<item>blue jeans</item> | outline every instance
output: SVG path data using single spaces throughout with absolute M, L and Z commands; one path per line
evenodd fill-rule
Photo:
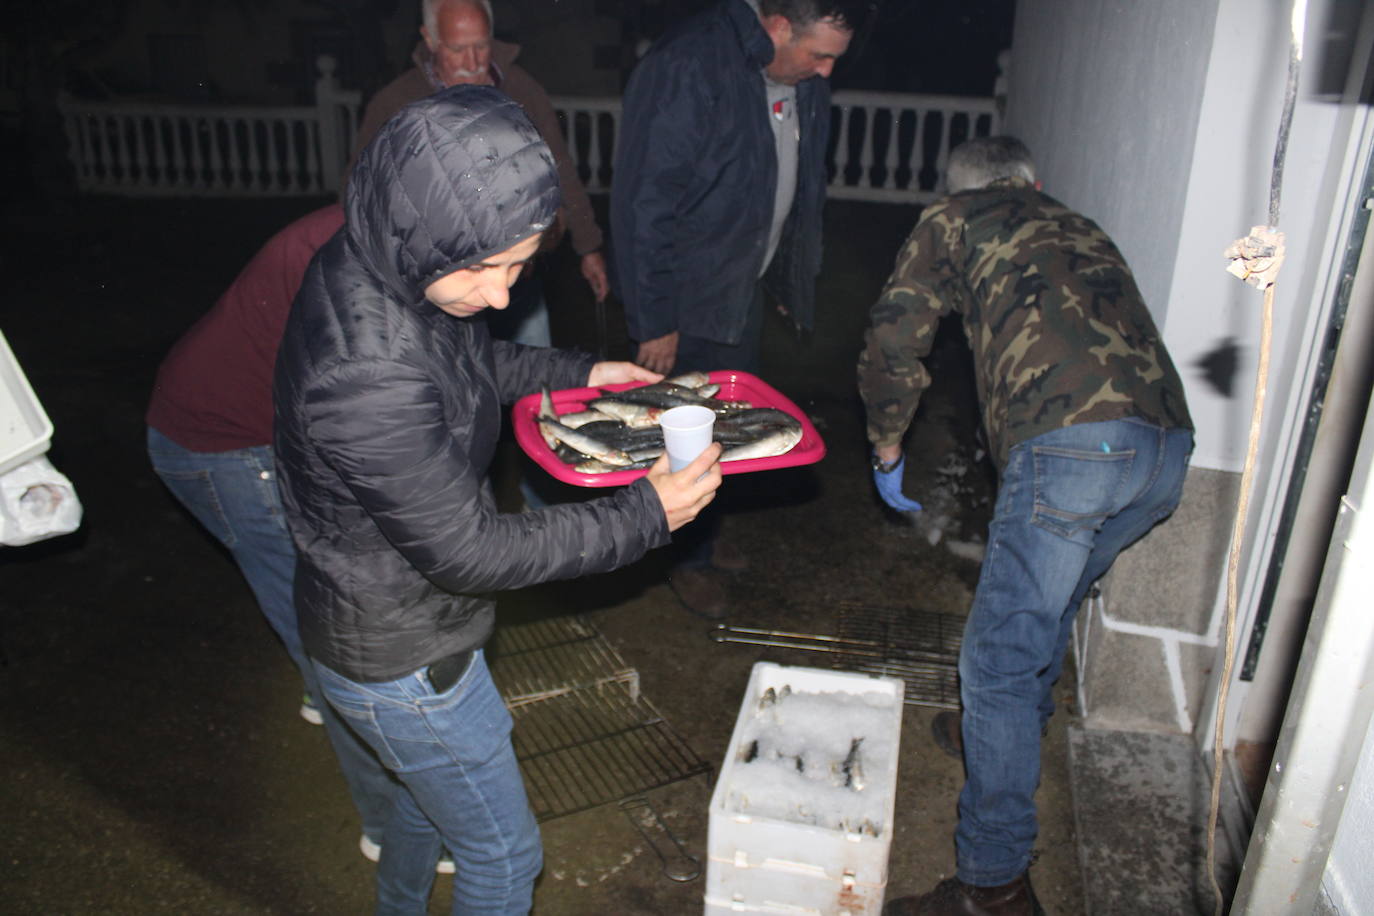
M 441 694 L 433 691 L 424 668 L 391 682 L 357 683 L 315 661 L 315 668 L 325 697 L 401 781 L 377 871 L 377 914 L 425 914 L 441 845 L 452 853 L 456 867 L 452 913 L 457 914 L 526 914 L 532 905 L 533 884 L 542 867 L 542 845 L 509 737 L 512 722 L 479 650 L 460 679 Z
M 959 798 L 956 837 L 958 879 L 972 885 L 993 886 L 1011 882 L 1028 868 L 1037 828 L 1034 794 L 1039 783 L 1041 730 L 1053 708 L 1051 689 L 1060 671 L 1077 609 L 1092 584 L 1106 573 L 1120 552 L 1173 512 L 1179 502 L 1193 439 L 1189 429 L 1161 429 L 1132 419 L 1076 425 L 1037 436 L 1013 447 L 1001 479 L 983 567 L 964 634 L 959 664 L 966 782 Z
M 149 426 L 146 443 L 152 466 L 173 495 L 231 554 L 248 583 L 266 619 L 281 640 L 304 680 L 304 690 L 313 697 L 320 697 L 314 674 L 301 646 L 293 597 L 296 552 L 287 528 L 271 447 L 263 446 L 217 453 L 190 452 Z M 359 741 L 324 702 L 319 704 L 324 726 L 361 819 L 363 832 L 380 845 L 395 790 L 395 783 L 368 747 Z

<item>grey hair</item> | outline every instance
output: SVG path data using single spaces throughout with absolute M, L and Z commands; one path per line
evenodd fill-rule
M 1034 164 L 1029 150 L 1022 141 L 1010 136 L 994 136 L 971 139 L 955 148 L 950 154 L 946 177 L 947 191 L 951 193 L 982 188 L 999 179 L 1019 177 L 1033 183 L 1036 179 Z
M 452 0 L 421 0 L 421 8 L 423 24 L 431 38 L 437 40 L 437 19 L 439 9 L 447 2 Z M 491 0 L 461 0 L 480 7 L 486 15 L 490 32 L 494 33 L 495 20 Z

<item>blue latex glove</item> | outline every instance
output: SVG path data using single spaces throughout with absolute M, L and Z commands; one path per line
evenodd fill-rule
M 881 498 L 889 507 L 902 512 L 918 512 L 922 510 L 921 504 L 906 497 L 902 491 L 905 459 L 904 455 L 891 471 L 884 472 L 875 468 L 873 474 L 875 485 Z

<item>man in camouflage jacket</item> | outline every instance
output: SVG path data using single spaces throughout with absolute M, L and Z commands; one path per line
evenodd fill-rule
M 940 317 L 958 312 L 972 351 L 983 422 L 1001 478 L 983 566 L 965 631 L 959 665 L 963 713 L 936 716 L 935 730 L 942 745 L 964 754 L 967 781 L 960 795 L 956 875 L 927 895 L 891 901 L 884 913 L 1039 913 L 1027 871 L 1037 827 L 1033 796 L 1039 780 L 1039 743 L 1053 706 L 1051 688 L 1059 673 L 1076 611 L 1091 584 L 1108 570 L 1119 552 L 1172 512 L 1179 500 L 1193 437 L 1182 384 L 1120 251 L 1096 224 L 1040 192 L 1025 145 L 1009 137 L 970 140 L 950 156 L 948 196 L 927 207 L 897 258 L 895 269 L 873 310 L 858 371 L 879 493 L 895 509 L 913 511 L 920 506 L 901 494 L 902 440 L 930 377 L 920 360 L 930 352 Z

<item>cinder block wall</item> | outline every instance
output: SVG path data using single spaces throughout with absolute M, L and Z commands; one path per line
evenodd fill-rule
M 1173 516 L 1122 555 L 1101 585 L 1101 599 L 1086 602 L 1077 619 L 1075 644 L 1081 712 L 1088 728 L 1192 733 L 1221 631 L 1219 591 L 1224 585 L 1227 551 L 1239 487 L 1239 474 L 1192 467 L 1187 475 L 1181 507 Z

